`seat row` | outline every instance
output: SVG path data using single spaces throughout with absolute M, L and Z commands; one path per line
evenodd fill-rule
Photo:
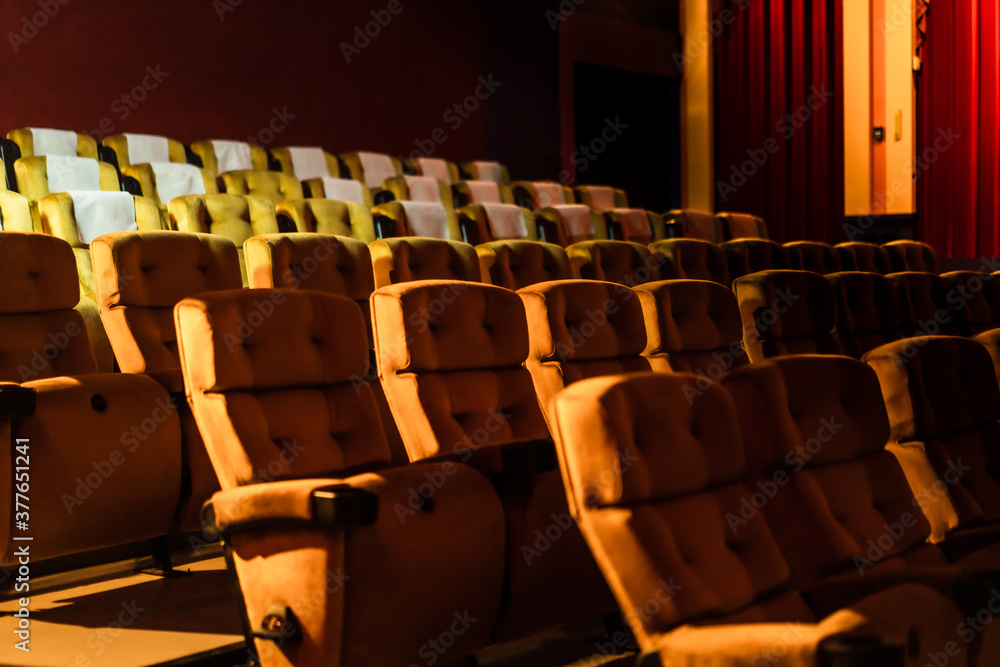
M 123 374 L 97 376 L 86 362 L 85 336 L 71 307 L 78 295 L 71 248 L 51 236 L 5 232 L 0 247 L 5 284 L 13 285 L 4 310 L 23 323 L 2 337 L 11 358 L 37 374 L 26 380 L 13 365 L 0 392 L 12 421 L 12 437 L 31 436 L 54 452 L 73 447 L 73 458 L 44 458 L 31 473 L 50 490 L 33 510 L 35 521 L 51 528 L 39 548 L 39 558 L 154 536 L 174 522 L 193 528 L 201 502 L 222 484 L 206 518 L 226 536 L 247 608 L 250 633 L 266 665 L 280 659 L 303 665 L 340 655 L 344 664 L 400 664 L 464 611 L 480 620 L 447 655 L 458 658 L 485 645 L 615 610 L 614 602 L 566 506 L 566 444 L 559 451 L 564 477 L 557 471 L 548 430 L 559 423 L 551 399 L 567 385 L 586 378 L 654 368 L 646 340 L 651 298 L 660 286 L 683 285 L 699 291 L 724 288 L 700 281 L 668 281 L 631 289 L 607 281 L 553 281 L 514 291 L 463 281 L 417 281 L 383 287 L 370 297 L 372 340 L 368 341 L 361 295 L 346 294 L 340 269 L 363 243 L 323 236 L 265 238 L 247 246 L 247 263 L 257 252 L 270 256 L 270 273 L 253 271 L 269 289 L 241 290 L 237 248 L 219 236 L 169 232 L 112 233 L 91 245 L 101 312 Z M 947 507 L 962 499 L 953 483 L 933 515 L 917 517 L 890 558 L 866 556 L 864 537 L 878 540 L 876 515 L 894 521 L 883 500 L 852 494 L 848 515 L 837 514 L 852 538 L 824 555 L 770 550 L 771 575 L 747 552 L 755 593 L 697 601 L 704 582 L 689 579 L 690 604 L 654 621 L 661 634 L 689 620 L 810 620 L 875 593 L 844 565 L 866 557 L 891 581 L 913 580 L 947 592 L 961 573 L 995 561 L 992 532 L 963 533 L 964 548 L 949 553 L 925 542 L 927 537 L 976 527 L 983 516 L 969 511 L 965 523 L 950 525 Z M 666 453 L 649 460 L 620 458 L 640 487 L 609 505 L 677 495 L 706 487 L 669 487 L 679 471 L 686 480 L 706 479 L 695 456 L 675 465 Z M 877 423 L 882 398 L 855 401 L 858 372 L 847 365 L 842 383 L 815 382 L 836 369 L 795 375 L 835 394 L 782 393 L 821 410 L 840 401 L 834 420 L 852 405 L 851 423 Z M 715 431 L 720 398 L 702 376 L 682 380 L 710 396 L 694 421 L 684 411 L 666 431 L 661 420 L 640 423 L 641 432 L 669 443 L 691 442 L 678 428 Z M 782 593 L 794 575 L 795 589 L 814 595 L 806 566 L 826 574 L 842 569 L 829 602 L 804 607 L 797 593 Z M 685 537 L 685 562 L 719 562 L 715 538 L 699 529 Z M 939 645 L 946 625 L 907 617 L 894 619 L 930 647 Z M 380 416 L 379 393 L 383 392 L 406 453 L 394 456 Z M 795 443 L 772 430 L 784 421 L 768 419 L 741 429 L 744 437 Z M 302 643 L 279 648 L 267 633 L 283 622 L 299 629 Z M 843 445 L 850 456 L 882 451 L 881 430 L 864 428 L 866 446 Z M 586 530 L 597 560 L 628 617 L 621 584 Z M 901 566 L 920 562 L 943 569 L 951 560 L 960 565 L 926 576 L 892 574 Z M 332 566 L 350 577 L 349 590 L 327 587 Z M 891 598 L 904 607 L 934 594 L 923 589 Z M 599 466 L 589 469 L 607 489 L 624 488 Z M 760 521 L 733 543 L 761 544 Z M 726 482 L 745 473 L 734 464 L 707 479 Z M 896 484 L 893 509 L 920 491 Z M 659 519 L 650 525 L 653 540 L 674 540 Z M 367 366 L 373 344 L 381 382 L 373 382 Z M 57 418 L 73 432 L 52 433 L 43 428 Z M 951 358 L 937 365 L 935 379 L 957 367 Z M 420 618 L 414 619 L 405 600 L 422 599 Z M 185 390 L 192 411 L 169 400 Z M 706 457 L 714 462 L 739 461 L 729 452 Z M 569 485 L 570 498 L 588 498 L 585 488 Z M 634 414 L 628 402 L 611 411 L 618 416 Z M 705 300 L 694 291 L 687 307 L 697 309 Z M 656 635 L 631 616 L 637 634 Z M 8 534 L 3 562 L 10 562 L 13 543 Z M 1000 406 L 984 399 L 983 416 Z M 387 643 L 384 622 L 398 629 Z M 844 601 L 847 584 L 860 595 Z M 698 568 L 710 580 L 724 574 Z M 893 466 L 881 455 L 878 470 Z M 935 614 L 948 607 L 935 598 Z M 33 418 L 22 406 L 31 398 Z

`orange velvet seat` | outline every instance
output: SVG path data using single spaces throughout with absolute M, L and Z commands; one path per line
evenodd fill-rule
M 903 315 L 896 288 L 888 278 L 879 274 L 854 271 L 833 273 L 827 276 L 835 294 L 837 314 L 835 331 L 844 353 L 858 359 L 866 352 L 885 343 L 903 338 Z
M 964 323 L 956 312 L 954 298 L 949 299 L 949 284 L 936 273 L 906 271 L 887 275 L 896 287 L 902 313 L 904 333 L 911 336 L 938 335 L 962 335 L 965 331 Z
M 1000 275 L 967 271 L 954 271 L 941 275 L 947 286 L 946 301 L 953 306 L 960 325 L 965 335 L 975 335 L 1000 326 Z
M 505 185 L 510 185 L 511 181 L 507 167 L 499 162 L 493 161 L 471 161 L 458 164 L 461 178 L 468 180 L 479 180 L 490 181 Z
M 745 213 L 721 212 L 715 215 L 721 223 L 725 240 L 748 239 L 769 239 L 764 219 Z
M 537 239 L 537 225 L 535 214 L 528 209 L 511 204 L 489 203 L 491 204 L 472 204 L 459 209 L 457 213 L 462 240 L 473 245 L 505 240 L 528 240 L 533 241 Z
M 608 228 L 614 230 L 613 238 L 646 245 L 665 236 L 662 217 L 646 210 L 630 207 L 625 191 L 607 186 L 578 186 L 575 191 L 578 201 L 603 214 Z
M 719 283 L 727 287 L 731 284 L 725 253 L 720 246 L 713 242 L 692 238 L 677 238 L 675 239 L 666 239 L 650 244 L 649 251 L 663 257 L 661 272 L 662 278 L 707 280 Z
M 386 469 L 389 453 L 370 386 L 352 381 L 367 374 L 368 358 L 363 318 L 358 305 L 350 299 L 312 291 L 251 289 L 209 293 L 182 301 L 175 310 L 181 361 L 190 402 L 222 486 L 206 511 L 206 523 L 222 533 L 241 592 L 247 626 L 262 665 L 377 665 L 387 667 L 408 663 L 426 641 L 454 621 L 456 610 L 478 620 L 438 654 L 445 661 L 462 658 L 487 645 L 500 602 L 504 551 L 502 509 L 487 479 L 472 468 L 455 463 L 426 463 Z M 296 627 L 298 641 L 277 643 L 266 638 L 277 621 Z M 406 600 L 419 600 L 419 615 L 414 609 Z
M 721 221 L 711 212 L 688 209 L 676 209 L 663 214 L 664 223 L 679 226 L 682 237 L 707 241 L 714 243 L 721 243 L 725 240 Z
M 910 240 L 898 240 L 884 244 L 883 248 L 887 251 L 893 272 L 911 271 L 937 273 L 938 271 L 936 253 L 933 247 L 926 243 Z
M 764 239 L 745 238 L 725 242 L 720 245 L 726 255 L 729 278 L 734 281 L 742 276 L 762 271 L 788 269 L 792 269 L 791 257 L 788 249 L 774 242 Z
M 565 246 L 582 241 L 608 238 L 606 224 L 602 215 L 583 204 L 576 204 L 572 189 L 559 183 L 548 181 L 516 181 L 512 185 L 516 203 L 534 212 L 538 226 L 540 240 Z
M 485 243 L 476 246 L 483 282 L 514 290 L 533 284 L 553 280 L 571 279 L 572 275 L 567 253 L 563 247 L 549 243 L 530 241 L 509 240 Z
M 885 248 L 872 243 L 860 242 L 845 242 L 835 246 L 841 259 L 841 263 L 844 271 L 858 271 L 878 273 L 884 275 L 892 272 L 892 264 L 888 253 Z
M 370 246 L 372 267 L 376 288 L 398 283 L 424 279 L 447 280 L 458 280 L 479 282 L 481 277 L 478 258 L 474 247 L 463 242 L 428 238 L 402 237 L 376 240 Z
M 232 194 L 258 196 L 268 200 L 274 205 L 290 200 L 303 199 L 303 191 L 301 182 L 296 178 L 286 173 L 261 170 L 236 170 L 225 172 L 219 175 L 219 191 Z
M 572 244 L 565 249 L 575 278 L 613 282 L 629 286 L 660 280 L 659 268 L 661 260 L 660 256 L 649 251 L 645 246 L 635 243 L 624 241 L 602 240 L 604 241 L 585 241 Z
M 326 235 L 349 236 L 367 244 L 376 239 L 371 210 L 364 205 L 330 199 L 309 198 L 284 201 L 275 207 L 276 218 L 280 232 L 318 233 Z
M 783 244 L 785 248 L 789 250 L 792 269 L 813 271 L 825 275 L 843 270 L 843 266 L 841 258 L 835 247 L 825 243 L 806 241 L 797 241 Z

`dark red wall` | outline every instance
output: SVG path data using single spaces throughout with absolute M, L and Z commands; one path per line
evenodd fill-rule
M 23 126 L 53 127 L 101 134 L 101 123 L 113 133 L 126 131 L 165 134 L 187 142 L 200 139 L 253 137 L 265 145 L 275 108 L 294 116 L 268 145 L 320 145 L 334 152 L 362 149 L 408 154 L 439 127 L 447 138 L 433 153 L 457 160 L 484 157 L 484 114 L 481 108 L 455 128 L 454 115 L 443 117 L 451 106 L 474 93 L 483 68 L 483 9 L 481 3 L 458 0 L 379 0 L 360 2 L 289 0 L 178 0 L 156 1 L 87 0 L 4 0 L 0 8 L 3 37 L 0 53 L 0 132 Z M 354 42 L 357 28 L 373 21 L 372 10 L 392 19 L 348 64 L 339 44 Z M 120 98 L 144 82 L 155 84 L 146 67 L 168 73 L 132 110 Z M 25 28 L 25 17 L 43 26 Z M 390 15 L 388 5 L 402 10 Z

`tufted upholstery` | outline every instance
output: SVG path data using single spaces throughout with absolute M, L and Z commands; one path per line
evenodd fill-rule
M 946 301 L 953 306 L 964 334 L 973 335 L 1000 327 L 1000 276 L 969 271 L 956 271 L 942 274 L 942 278 L 947 286 Z
M 227 238 L 236 245 L 239 255 L 244 284 L 248 284 L 242 245 L 249 237 L 279 232 L 273 205 L 268 201 L 259 197 L 220 193 L 213 195 L 193 195 L 175 198 L 168 204 L 171 226 L 179 231 L 216 234 Z
M 717 282 L 728 287 L 730 281 L 725 253 L 716 243 L 693 238 L 678 238 L 657 241 L 649 246 L 649 251 L 665 257 L 660 275 L 665 278 L 707 280 Z
M 515 637 L 607 612 L 614 604 L 577 530 L 569 523 L 563 524 L 560 538 L 537 561 L 530 553 L 538 531 L 562 517 L 569 521 L 566 498 L 558 471 L 537 472 L 501 455 L 505 451 L 516 452 L 521 443 L 547 440 L 549 435 L 529 374 L 522 365 L 530 347 L 524 308 L 517 294 L 495 286 L 451 281 L 422 281 L 381 288 L 371 297 L 379 373 L 411 460 L 445 457 L 467 462 L 483 470 L 504 475 L 497 481 L 508 524 L 508 574 L 510 597 L 498 636 Z
M 315 177 L 316 176 L 299 174 L 295 172 L 292 156 L 291 147 L 278 147 L 269 150 L 271 157 L 277 162 L 281 172 L 288 174 L 301 180 Z M 322 175 L 335 178 L 340 176 L 340 169 L 337 156 L 319 148 L 313 147 L 309 147 L 309 149 L 322 151 L 327 173 Z
M 792 269 L 791 257 L 788 249 L 774 242 L 763 239 L 744 239 L 724 242 L 720 246 L 723 250 L 727 259 L 727 265 L 730 279 L 735 281 L 738 277 L 761 271 L 787 269 Z
M 884 448 L 890 436 L 889 424 L 875 372 L 862 362 L 841 356 L 797 356 L 780 358 L 734 371 L 721 380 L 736 404 L 746 448 L 748 483 L 761 489 L 771 485 L 764 511 L 790 565 L 797 587 L 809 587 L 825 577 L 842 573 L 848 577 L 897 570 L 908 565 L 943 565 L 948 563 L 941 551 L 925 542 L 931 533 L 929 523 L 917 506 L 899 462 Z
M 859 359 L 865 352 L 885 343 L 897 340 L 903 336 L 903 317 L 895 287 L 889 279 L 879 274 L 853 271 L 830 274 L 827 278 L 833 288 L 836 301 L 836 335 L 845 354 Z
M 843 271 L 858 271 L 878 273 L 884 275 L 892 272 L 892 265 L 888 252 L 882 247 L 871 243 L 859 242 L 838 243 L 835 247 L 840 255 Z
M 759 272 L 738 278 L 732 285 L 738 301 L 743 325 L 743 342 L 752 363 L 780 355 L 806 353 L 841 354 L 841 348 L 831 332 L 837 322 L 833 289 L 825 278 L 815 273 L 804 271 L 778 270 Z
M 467 242 L 476 245 L 499 240 L 520 239 L 534 241 L 537 237 L 536 219 L 534 213 L 527 209 L 513 204 L 472 204 L 459 209 L 457 213 L 463 237 Z M 524 234 L 520 235 L 521 230 Z
M 472 180 L 488 180 L 496 182 L 503 185 L 510 185 L 511 181 L 507 167 L 499 162 L 491 161 L 473 161 L 459 164 L 459 171 L 463 179 Z
M 539 401 L 548 416 L 552 397 L 566 386 L 587 377 L 650 369 L 649 360 L 641 356 L 647 344 L 641 304 L 635 293 L 626 286 L 606 282 L 575 280 L 562 280 L 531 285 L 518 291 L 525 305 L 529 330 L 530 350 L 525 364 L 531 373 Z
M 398 283 L 419 280 L 457 280 L 479 282 L 481 276 L 477 256 L 474 247 L 462 242 L 437 239 L 401 237 L 377 240 L 370 245 L 371 259 L 376 288 Z
M 720 212 L 716 215 L 722 226 L 724 237 L 727 241 L 737 239 L 768 239 L 768 234 L 764 220 L 755 216 L 743 213 Z
M 371 212 L 368 207 L 358 204 L 327 199 L 311 198 L 305 199 L 289 200 L 278 204 L 275 209 L 280 228 L 289 227 L 288 232 L 293 231 L 351 237 L 367 244 L 375 240 L 375 235 Z
M 740 313 L 736 298 L 730 290 L 714 282 L 695 280 L 668 280 L 634 287 L 639 297 L 645 321 L 647 343 L 644 353 L 650 360 L 653 370 L 692 372 L 715 379 L 731 369 L 746 365 L 749 361 L 741 345 L 742 333 Z
M 841 258 L 835 247 L 825 243 L 806 241 L 797 241 L 783 244 L 790 254 L 791 268 L 799 270 L 813 271 L 822 275 L 838 272 L 843 269 Z
M 902 313 L 904 334 L 916 336 L 944 334 L 945 335 L 961 335 L 965 332 L 961 321 L 956 313 L 954 300 L 948 301 L 949 285 L 938 274 L 918 272 L 899 272 L 887 276 L 895 285 L 899 298 Z
M 646 247 L 636 243 L 621 241 L 603 240 L 605 241 L 586 241 L 573 244 L 565 248 L 575 278 L 613 282 L 630 286 L 660 280 L 659 266 L 661 257 L 651 253 Z
M 721 222 L 715 215 L 709 212 L 690 209 L 678 209 L 664 213 L 664 220 L 679 225 L 683 237 L 718 243 L 724 242 L 724 234 Z
M 893 272 L 912 271 L 938 273 L 936 254 L 934 248 L 926 243 L 910 240 L 898 240 L 884 244 L 883 247 L 888 254 Z
M 199 157 L 202 161 L 202 166 L 211 173 L 220 174 L 218 159 L 211 139 L 192 142 L 190 146 L 192 153 Z M 268 169 L 267 158 L 267 152 L 262 148 L 255 145 L 249 144 L 249 151 L 251 159 L 251 163 L 254 170 L 264 170 Z
M 957 528 L 967 528 L 982 520 L 992 523 L 1000 521 L 1000 423 L 1000 391 L 989 354 L 980 343 L 963 338 L 930 336 L 905 340 L 877 348 L 863 358 L 878 374 L 891 425 L 894 445 L 923 509 L 932 522 L 935 541 L 939 541 Z M 925 474 L 929 467 L 933 475 Z
M 476 249 L 484 282 L 513 290 L 533 284 L 546 281 L 568 279 L 572 277 L 568 258 L 565 249 L 555 244 L 531 241 L 505 240 L 478 245 Z
M 274 205 L 289 200 L 303 199 L 303 192 L 301 182 L 294 177 L 284 173 L 261 170 L 242 170 L 225 172 L 219 175 L 220 191 L 235 194 L 257 196 L 268 200 Z
M 36 150 L 32 128 L 18 128 L 7 132 L 7 138 L 13 141 L 19 148 L 21 157 L 29 157 L 42 156 L 44 152 Z M 88 134 L 76 133 L 76 149 L 73 155 L 83 157 L 97 159 L 99 154 L 96 140 Z
M 33 232 L 33 223 L 29 204 L 27 198 L 15 192 L 0 189 L 0 228 L 5 231 Z
M 154 159 L 141 159 L 137 161 L 132 161 L 131 156 L 134 149 L 130 150 L 129 143 L 129 134 L 117 134 L 105 137 L 101 142 L 102 146 L 111 149 L 115 155 L 118 167 L 121 171 L 134 164 L 158 161 L 166 161 L 180 163 L 186 163 L 186 151 L 183 143 L 175 139 L 164 137 L 152 136 L 166 144 L 167 150 L 166 160 Z M 130 135 L 142 137 L 148 135 Z
M 431 463 L 382 470 L 389 454 L 369 384 L 355 382 L 365 375 L 368 357 L 361 311 L 350 299 L 311 291 L 253 289 L 211 293 L 179 303 L 176 312 L 182 362 L 193 409 L 225 489 L 213 499 L 217 519 L 225 527 L 243 527 L 230 540 L 247 614 L 256 628 L 275 605 L 290 608 L 302 625 L 302 639 L 279 649 L 264 639 L 256 643 L 265 663 L 292 663 L 390 665 L 403 663 L 425 643 L 431 628 L 447 626 L 458 608 L 478 620 L 456 641 L 446 660 L 457 659 L 485 646 L 495 625 L 503 579 L 504 529 L 501 505 L 485 477 L 464 465 Z M 379 510 L 373 524 L 354 527 L 323 525 L 310 510 L 312 490 L 333 485 L 366 490 L 378 496 Z M 448 480 L 433 492 L 434 512 L 415 510 L 410 496 L 431 478 Z M 435 591 L 421 603 L 419 620 L 391 601 Z M 330 587 L 330 573 L 343 573 L 350 585 Z M 389 636 L 375 629 L 384 620 L 401 628 Z

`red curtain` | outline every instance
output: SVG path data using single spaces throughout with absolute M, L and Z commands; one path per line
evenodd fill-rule
M 833 242 L 844 240 L 844 193 L 842 13 L 842 0 L 718 0 L 713 8 L 715 117 L 715 211 L 744 211 L 763 217 L 774 241 L 813 240 Z
M 937 0 L 929 4 L 926 25 L 926 39 L 922 53 L 923 71 L 917 82 L 918 98 L 918 136 L 915 172 L 917 179 L 919 237 L 934 246 L 939 256 L 968 258 L 1000 256 L 1000 70 L 1000 9 L 997 0 Z

